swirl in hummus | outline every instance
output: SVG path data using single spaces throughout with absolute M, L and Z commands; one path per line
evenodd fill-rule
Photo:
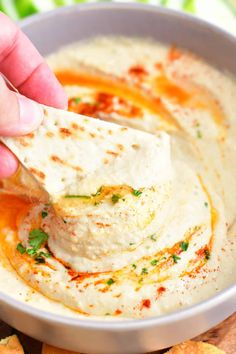
M 114 185 L 115 176 L 108 173 L 105 177 L 100 170 L 80 183 L 80 193 L 75 195 L 73 188 L 69 186 L 64 196 L 55 197 L 52 204 L 35 198 L 28 199 L 3 193 L 0 197 L 0 209 L 1 245 L 3 264 L 1 273 L 13 278 L 15 274 L 12 267 L 24 282 L 17 278 L 16 284 L 21 282 L 21 295 L 15 295 L 25 300 L 27 289 L 34 289 L 35 294 L 31 295 L 29 302 L 34 305 L 71 315 L 139 318 L 164 314 L 203 300 L 232 283 L 234 279 L 236 196 L 236 125 L 234 121 L 236 85 L 234 79 L 225 73 L 221 73 L 191 54 L 184 51 L 145 40 L 129 38 L 99 38 L 62 49 L 48 58 L 49 64 L 68 93 L 70 111 L 151 133 L 145 154 L 141 154 L 134 133 L 122 133 L 124 144 L 119 144 L 111 133 L 107 132 L 107 140 L 117 147 L 108 153 L 116 163 L 121 156 L 130 156 L 127 171 L 121 163 L 116 178 L 120 182 Z M 52 166 L 59 169 L 62 164 L 72 164 L 58 145 L 58 156 L 50 155 Z M 54 144 L 53 131 L 51 125 L 44 133 L 47 138 L 47 151 Z M 32 134 L 17 139 L 17 144 L 32 147 Z M 44 184 L 43 171 L 32 169 L 32 174 Z M 3 181 L 5 191 L 13 186 L 11 181 Z M 98 139 L 100 131 L 96 130 L 90 138 Z M 85 139 L 81 123 L 80 140 Z M 87 159 L 92 163 L 92 153 Z M 106 159 L 100 158 L 106 167 Z M 49 184 L 54 188 L 52 179 Z

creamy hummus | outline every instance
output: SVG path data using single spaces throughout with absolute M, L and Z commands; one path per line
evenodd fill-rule
M 139 318 L 164 314 L 188 306 L 205 299 L 231 284 L 235 279 L 234 271 L 236 250 L 235 243 L 236 199 L 236 125 L 234 121 L 236 87 L 235 80 L 225 73 L 221 73 L 190 53 L 146 40 L 127 38 L 99 38 L 62 49 L 48 58 L 49 63 L 68 93 L 70 111 L 135 128 L 156 135 L 159 143 L 154 161 L 155 167 L 145 176 L 145 161 L 134 161 L 129 168 L 131 176 L 126 185 L 112 186 L 106 185 L 96 186 L 96 191 L 84 189 L 87 195 L 55 201 L 53 206 L 42 202 L 30 201 L 3 193 L 0 197 L 1 256 L 0 279 L 1 290 L 21 300 L 49 311 L 76 316 L 115 318 Z M 40 250 L 43 261 L 37 262 L 30 252 L 30 234 L 34 229 L 43 231 L 49 237 Z M 132 184 L 134 180 L 141 181 L 136 190 Z M 12 285 L 17 291 L 12 294 Z

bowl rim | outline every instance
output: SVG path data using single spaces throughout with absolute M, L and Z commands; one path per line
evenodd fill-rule
M 236 284 L 233 284 L 212 296 L 191 306 L 164 315 L 140 319 L 130 319 L 106 320 L 91 318 L 75 318 L 68 315 L 61 315 L 51 312 L 43 310 L 16 299 L 4 293 L 0 289 L 0 302 L 2 302 L 18 311 L 20 311 L 39 319 L 54 323 L 87 329 L 91 329 L 108 331 L 123 331 L 124 329 L 130 331 L 140 329 L 148 328 L 153 326 L 157 327 L 187 319 L 195 315 L 199 315 L 236 296 Z M 207 21 L 185 13 L 171 9 L 161 7 L 157 5 L 134 3 L 124 3 L 126 2 L 114 3 L 101 2 L 97 3 L 78 4 L 59 8 L 48 12 L 37 14 L 29 17 L 19 23 L 20 27 L 24 30 L 24 28 L 45 18 L 52 18 L 59 15 L 69 13 L 75 10 L 82 11 L 87 11 L 96 10 L 101 11 L 109 9 L 124 10 L 135 10 L 143 12 L 155 12 L 161 15 L 167 15 L 179 21 L 187 21 L 193 26 L 200 26 L 220 36 L 224 39 L 233 42 L 236 46 L 236 36 Z
M 85 329 L 97 329 L 107 331 L 115 331 L 119 332 L 124 330 L 129 331 L 153 327 L 157 328 L 162 326 L 179 322 L 181 320 L 186 320 L 194 316 L 200 315 L 206 311 L 211 309 L 230 299 L 234 296 L 236 297 L 236 283 L 209 298 L 193 305 L 170 313 L 159 316 L 155 316 L 142 319 L 133 319 L 121 318 L 117 320 L 86 318 L 76 318 L 65 315 L 61 315 L 51 312 L 43 310 L 13 298 L 9 295 L 0 292 L 0 301 L 17 310 L 34 317 L 34 318 L 50 322 L 64 325 L 68 325 L 72 327 L 79 327 Z
M 156 4 L 150 4 L 126 2 L 123 0 L 120 2 L 107 2 L 106 0 L 102 0 L 97 3 L 83 3 L 71 5 L 63 6 L 49 11 L 36 14 L 29 16 L 22 20 L 18 21 L 19 26 L 24 30 L 24 27 L 31 25 L 33 23 L 39 22 L 43 19 L 53 17 L 56 15 L 60 15 L 65 13 L 69 13 L 75 10 L 81 11 L 102 10 L 112 9 L 121 10 L 125 9 L 126 11 L 135 9 L 142 12 L 154 12 L 158 13 L 162 15 L 167 15 L 177 19 L 182 20 L 191 24 L 194 26 L 200 26 L 204 29 L 214 32 L 224 38 L 228 40 L 233 41 L 236 45 L 236 32 L 234 36 L 234 34 L 225 29 L 220 27 L 213 23 L 189 13 L 174 9 L 164 7 L 160 5 Z

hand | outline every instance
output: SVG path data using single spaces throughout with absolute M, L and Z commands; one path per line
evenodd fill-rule
M 26 134 L 36 129 L 42 121 L 43 117 L 43 112 L 41 106 L 34 102 L 34 100 L 40 103 L 59 108 L 67 108 L 67 98 L 65 92 L 36 49 L 30 41 L 17 27 L 9 18 L 0 12 L 0 72 L 4 74 L 19 91 L 22 94 L 18 94 L 8 89 L 4 79 L 0 75 L 0 136 L 16 136 Z M 7 148 L 0 144 L 0 178 L 5 178 L 15 173 L 18 167 L 17 159 L 14 156 Z

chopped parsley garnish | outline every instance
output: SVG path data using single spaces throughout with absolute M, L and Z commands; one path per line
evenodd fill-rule
M 114 194 L 111 199 L 114 204 L 117 204 L 115 203 L 120 202 L 118 201 L 122 198 L 121 195 L 117 194 Z
M 43 257 L 47 258 L 51 257 L 51 253 L 47 252 L 45 252 L 41 251 L 40 253 L 39 251 L 39 256 L 43 256 Z
M 204 250 L 205 258 L 207 260 L 211 259 L 210 258 L 210 251 L 207 249 Z
M 184 242 L 184 241 L 180 243 L 181 250 L 182 249 L 185 253 L 187 251 L 189 246 L 189 242 Z
M 156 236 L 155 238 L 155 234 L 154 234 L 150 236 L 150 239 L 155 242 L 156 240 L 157 242 Z
M 132 264 L 133 269 L 136 269 L 137 267 L 137 265 L 136 264 Z
M 36 254 L 37 252 L 34 248 L 30 248 L 26 250 L 26 252 L 29 256 L 30 254 L 31 256 Z
M 101 193 L 103 187 L 101 186 L 97 191 L 95 194 L 89 195 L 65 195 L 64 198 L 76 198 L 87 199 L 91 199 L 93 197 L 99 196 Z
M 159 261 L 156 259 L 152 259 L 154 260 L 150 261 L 150 263 L 152 266 L 156 266 Z
M 75 99 L 74 97 L 74 101 L 77 105 L 78 104 L 80 103 L 82 99 L 80 97 L 76 97 Z
M 181 258 L 175 254 L 174 253 L 171 257 L 173 258 L 174 263 L 178 263 L 178 262 Z
M 17 248 L 18 251 L 22 254 L 24 254 L 26 252 L 26 248 L 20 243 L 18 243 Z
M 44 245 L 48 239 L 48 236 L 43 230 L 39 229 L 34 229 L 30 231 L 29 236 L 29 243 L 32 248 L 37 251 L 40 247 Z
M 20 242 L 17 246 L 17 250 L 22 254 L 26 253 L 33 258 L 36 262 L 36 264 L 41 264 L 45 263 L 45 258 L 49 258 L 51 255 L 51 253 L 42 251 L 38 252 L 39 248 L 44 245 L 48 238 L 48 235 L 40 229 L 35 229 L 30 232 L 29 239 L 29 244 L 30 244 L 32 248 L 25 248 Z
M 90 199 L 91 197 L 92 196 L 85 195 L 66 195 L 63 197 L 68 199 L 69 198 L 75 198 Z
M 103 187 L 101 186 L 94 195 L 93 193 L 92 195 L 93 197 L 98 196 L 100 195 Z
M 64 218 L 63 221 L 66 225 L 67 223 L 67 222 Z
M 111 285 L 115 283 L 115 281 L 111 278 L 107 281 L 107 285 L 111 286 Z
M 42 218 L 44 218 L 48 216 L 48 212 L 44 210 L 44 212 L 43 210 L 41 214 Z
M 200 139 L 203 137 L 202 132 L 198 130 L 197 133 L 197 138 Z
M 132 246 L 136 244 L 134 242 L 130 242 L 129 245 Z
M 148 274 L 148 269 L 146 268 L 142 268 L 141 275 L 145 275 Z
M 208 207 L 208 202 L 205 202 L 204 205 L 206 207 Z
M 137 197 L 139 197 L 142 193 L 142 191 L 133 189 L 132 194 Z

